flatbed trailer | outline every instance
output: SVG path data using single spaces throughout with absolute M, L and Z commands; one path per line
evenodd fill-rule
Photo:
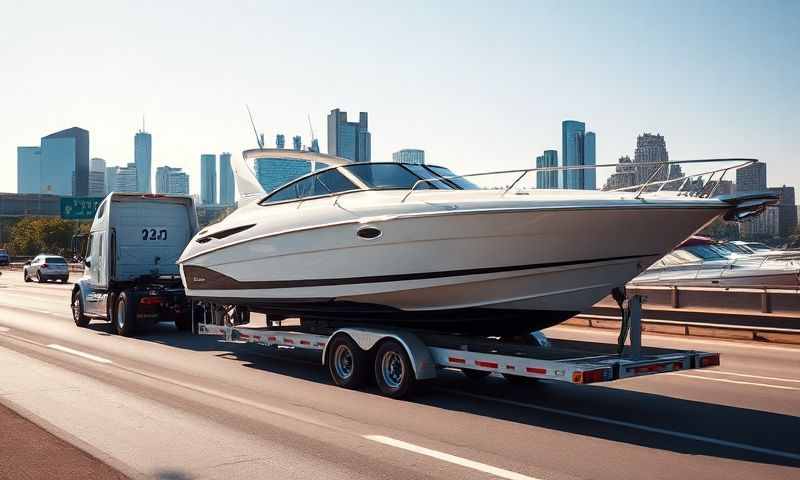
M 641 346 L 641 298 L 632 296 L 626 310 L 630 332 L 630 346 L 622 348 L 628 332 L 623 331 L 620 345 L 570 340 L 549 340 L 539 331 L 526 338 L 512 340 L 469 336 L 376 326 L 343 326 L 325 333 L 313 332 L 294 326 L 252 326 L 248 323 L 238 324 L 235 315 L 202 314 L 199 322 L 194 322 L 197 334 L 222 336 L 228 342 L 319 351 L 335 383 L 346 388 L 359 388 L 372 375 L 383 394 L 396 398 L 408 395 L 417 381 L 435 378 L 439 369 L 448 368 L 460 369 L 472 379 L 499 372 L 512 383 L 543 379 L 579 384 L 587 384 L 655 374 L 717 366 L 720 362 L 719 353 L 667 349 Z M 201 311 L 226 311 L 211 305 L 205 305 Z

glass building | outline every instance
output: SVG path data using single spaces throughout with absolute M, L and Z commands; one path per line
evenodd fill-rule
M 293 144 L 293 149 L 296 151 L 301 151 L 302 149 L 302 141 L 301 136 L 293 136 L 292 140 Z
M 737 193 L 748 192 L 761 192 L 766 190 L 767 186 L 767 168 L 766 163 L 761 162 L 757 162 L 736 170 L 736 189 Z
M 402 149 L 392 154 L 392 161 L 398 163 L 405 163 L 425 165 L 425 154 L 423 150 L 417 149 Z
M 278 158 L 260 158 L 255 160 L 255 172 L 258 180 L 266 192 L 270 192 L 283 185 L 310 172 L 311 168 L 310 162 L 302 160 Z M 317 168 L 321 168 L 318 163 Z
M 89 174 L 89 131 L 77 127 L 73 127 L 46 136 L 41 139 L 41 152 L 40 193 L 83 197 L 88 196 Z
M 216 162 L 216 155 L 212 154 L 201 154 L 201 203 L 206 205 L 217 204 L 217 185 Z
M 338 109 L 333 109 L 327 117 L 328 141 L 328 154 L 352 160 L 356 162 L 371 162 L 371 135 L 368 129 L 368 112 L 360 112 L 358 122 L 347 122 L 347 113 Z
M 572 120 L 562 121 L 562 158 L 563 166 L 573 166 L 596 165 L 596 144 L 594 132 L 585 132 L 585 123 Z M 562 187 L 568 189 L 596 189 L 596 178 L 595 169 L 562 170 Z
M 555 170 L 551 171 L 536 171 L 536 183 L 538 189 L 555 189 L 559 188 L 559 171 Z M 542 155 L 536 158 L 536 168 L 558 167 L 558 152 L 555 150 L 545 150 Z
M 143 130 L 141 130 L 135 134 L 134 143 L 134 160 L 137 170 L 137 191 L 147 193 L 151 193 L 152 159 L 152 140 L 151 135 Z
M 120 192 L 129 193 L 138 192 L 137 183 L 137 168 L 135 163 L 128 163 L 126 167 L 112 167 L 116 168 L 112 190 L 114 192 Z
M 189 176 L 179 168 L 174 168 L 166 166 L 156 168 L 156 193 L 163 194 L 180 194 L 189 195 Z
M 220 154 L 219 158 L 220 162 L 219 171 L 219 203 L 222 205 L 233 205 L 235 202 L 235 185 L 234 176 L 231 164 L 231 154 L 226 152 Z
M 21 146 L 17 148 L 17 193 L 40 193 L 41 186 L 40 182 L 41 176 L 41 151 L 39 146 Z
M 104 159 L 100 158 L 93 158 L 90 160 L 89 187 L 88 196 L 93 197 L 103 197 L 107 194 L 107 190 L 105 181 L 106 173 L 106 163 Z

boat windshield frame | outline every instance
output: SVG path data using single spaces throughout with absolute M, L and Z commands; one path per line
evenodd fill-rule
M 365 162 L 342 165 L 335 165 L 311 172 L 284 184 L 272 191 L 257 203 L 262 206 L 267 206 L 306 201 L 320 198 L 340 196 L 346 194 L 367 191 L 397 190 L 408 191 L 418 187 L 421 181 L 425 180 L 425 183 L 440 183 L 447 188 L 427 188 L 431 190 L 465 190 L 463 187 L 437 172 L 433 168 L 444 169 L 453 172 L 445 167 L 437 165 L 411 164 L 396 162 Z M 334 169 L 357 187 L 352 189 L 305 196 L 272 201 L 270 199 L 287 189 L 311 178 Z M 407 186 L 387 186 L 377 187 L 369 185 L 365 179 L 350 170 L 352 168 L 363 168 L 362 165 L 374 166 L 379 165 L 391 165 L 401 168 L 417 180 Z M 409 166 L 424 168 L 432 177 L 424 179 Z M 327 188 L 322 181 L 323 187 Z

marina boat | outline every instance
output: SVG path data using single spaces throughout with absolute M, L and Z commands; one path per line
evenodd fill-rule
M 800 289 L 800 257 L 785 251 L 765 252 L 747 252 L 740 243 L 716 241 L 710 238 L 694 236 L 690 238 L 673 251 L 656 262 L 643 273 L 629 283 L 634 286 L 658 285 L 663 286 L 702 287 L 738 287 Z
M 715 197 L 680 192 L 645 191 L 528 190 L 515 188 L 517 181 L 500 189 L 479 189 L 475 184 L 476 176 L 457 176 L 445 167 L 394 163 L 358 163 L 318 153 L 257 149 L 247 151 L 233 164 L 240 198 L 239 207 L 223 221 L 202 230 L 190 241 L 178 262 L 188 297 L 266 313 L 269 318 L 301 317 L 302 321 L 389 325 L 497 336 L 527 333 L 563 322 L 625 284 L 695 232 L 722 215 L 733 220 L 756 213 L 775 200 L 773 193 Z M 261 188 L 247 163 L 255 158 L 293 158 L 327 166 L 268 193 Z M 538 169 L 512 171 L 520 180 Z

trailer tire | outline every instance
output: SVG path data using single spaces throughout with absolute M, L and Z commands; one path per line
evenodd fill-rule
M 395 340 L 386 340 L 380 345 L 375 356 L 374 367 L 375 380 L 383 395 L 392 398 L 401 398 L 410 394 L 413 390 L 416 380 L 415 373 L 405 347 Z
M 492 373 L 488 371 L 469 369 L 464 368 L 466 369 L 462 369 L 463 374 L 469 379 L 475 381 L 479 381 L 489 376 Z
M 331 376 L 336 385 L 350 389 L 355 389 L 364 385 L 369 373 L 369 358 L 366 352 L 361 349 L 347 334 L 342 334 L 335 337 L 328 346 L 326 362 Z
M 136 304 L 131 300 L 126 292 L 121 292 L 117 297 L 113 311 L 114 315 L 112 320 L 114 328 L 117 334 L 128 337 L 133 336 L 136 329 Z
M 89 326 L 90 320 L 86 315 L 85 316 L 83 303 L 82 296 L 79 290 L 74 290 L 72 294 L 72 309 L 73 319 L 76 326 L 84 328 Z

